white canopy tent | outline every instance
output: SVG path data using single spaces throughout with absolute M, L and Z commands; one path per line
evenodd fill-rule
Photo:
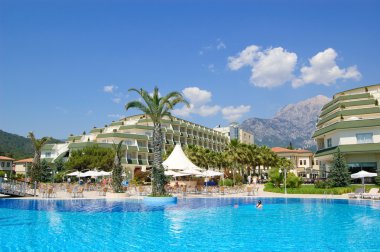
M 190 161 L 184 153 L 181 147 L 181 145 L 177 144 L 170 155 L 162 164 L 164 166 L 165 170 L 177 170 L 184 171 L 184 173 L 188 173 L 185 171 L 190 170 L 199 170 L 197 171 L 203 170 L 197 166 Z

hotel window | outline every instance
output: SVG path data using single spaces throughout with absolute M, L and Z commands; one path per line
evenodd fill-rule
M 327 140 L 327 148 L 332 147 L 332 139 L 330 138 L 328 139 Z
M 46 152 L 45 156 L 46 158 L 50 158 L 51 156 L 51 152 Z
M 306 160 L 305 161 L 304 159 L 303 164 L 306 165 Z
M 4 167 L 5 165 L 5 163 L 3 162 L 1 162 L 1 167 Z
M 300 165 L 302 165 L 302 160 L 300 160 Z
M 7 167 L 10 167 L 10 162 L 7 162 Z
M 373 133 L 358 133 L 360 134 L 356 134 L 357 144 L 368 143 L 373 143 Z

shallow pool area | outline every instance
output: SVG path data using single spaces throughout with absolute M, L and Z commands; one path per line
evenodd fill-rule
M 255 209 L 256 198 L 191 198 L 178 200 L 177 204 L 159 205 L 150 205 L 137 200 L 44 200 L 0 199 L 0 247 L 2 251 L 177 251 L 345 251 L 378 251 L 380 247 L 380 202 L 370 201 L 315 199 L 261 198 L 264 205 L 263 209 Z

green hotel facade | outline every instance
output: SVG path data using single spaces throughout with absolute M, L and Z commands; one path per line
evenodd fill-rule
M 83 135 L 69 136 L 65 143 L 55 144 L 48 144 L 43 147 L 41 157 L 49 162 L 53 162 L 61 158 L 65 160 L 70 157 L 70 151 L 82 149 L 87 146 L 96 145 L 111 148 L 112 144 L 118 143 L 123 139 L 126 149 L 125 156 L 122 161 L 122 164 L 125 169 L 127 176 L 132 177 L 135 171 L 144 170 L 152 164 L 153 160 L 152 146 L 153 136 L 153 124 L 151 120 L 143 115 L 137 115 L 124 118 L 118 121 L 114 121 L 109 125 L 99 128 L 94 127 L 89 133 L 83 132 Z M 210 149 L 217 152 L 221 152 L 230 141 L 223 133 L 188 121 L 173 117 L 172 121 L 168 118 L 161 121 L 165 149 L 164 152 L 176 144 L 181 144 L 182 147 L 189 145 L 195 145 Z
M 328 174 L 333 161 L 333 155 L 337 152 L 338 148 L 345 158 L 351 173 L 363 170 L 375 172 L 380 168 L 380 109 L 379 105 L 380 93 L 380 84 L 370 86 L 360 87 L 335 94 L 332 100 L 323 106 L 316 127 L 313 137 L 317 144 L 317 150 L 315 157 L 320 166 L 321 174 L 321 178 L 326 178 Z

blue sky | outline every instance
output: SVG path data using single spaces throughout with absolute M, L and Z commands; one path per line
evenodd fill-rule
M 151 90 L 158 85 L 162 94 L 175 90 L 183 92 L 193 104 L 190 110 L 179 108 L 175 113 L 186 119 L 211 127 L 231 121 L 241 121 L 250 117 L 270 118 L 283 106 L 321 94 L 331 97 L 334 93 L 355 87 L 379 83 L 380 33 L 380 1 L 163 1 L 92 1 L 88 0 L 62 1 L 35 1 L 1 0 L 0 8 L 0 129 L 25 136 L 29 130 L 41 137 L 46 135 L 65 139 L 70 133 L 78 134 L 95 126 L 103 126 L 123 115 L 134 115 L 137 111 L 125 112 L 124 103 L 138 98 L 127 90 L 133 87 Z

